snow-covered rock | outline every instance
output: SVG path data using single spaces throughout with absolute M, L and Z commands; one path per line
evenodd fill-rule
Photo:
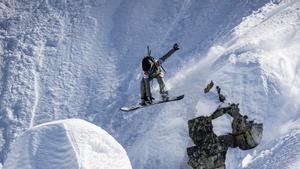
M 105 131 L 99 127 L 83 120 L 75 119 L 70 119 L 66 120 L 63 120 L 51 122 L 39 125 L 28 130 L 16 140 L 12 147 L 12 151 L 8 154 L 8 158 L 3 168 L 6 169 L 54 169 L 128 169 L 132 168 L 126 152 L 120 144 L 111 136 Z

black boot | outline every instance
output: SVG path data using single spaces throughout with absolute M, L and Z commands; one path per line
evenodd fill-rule
M 145 106 L 146 104 L 146 100 L 142 98 L 140 103 L 138 103 L 142 106 Z
M 143 98 L 142 98 L 140 103 L 139 104 L 143 106 L 148 104 L 152 104 L 152 101 L 155 100 L 152 96 L 150 97 L 145 98 L 147 99 Z

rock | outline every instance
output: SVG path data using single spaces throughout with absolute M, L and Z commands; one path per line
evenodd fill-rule
M 188 163 L 192 168 L 197 169 L 225 169 L 225 164 L 226 154 L 229 146 L 230 147 L 234 148 L 238 147 L 243 150 L 251 149 L 257 146 L 260 142 L 262 138 L 263 124 L 259 123 L 254 123 L 254 121 L 249 121 L 247 116 L 241 115 L 239 107 L 238 108 L 239 104 L 232 103 L 225 107 L 219 107 L 208 117 L 202 116 L 192 119 L 188 121 L 189 135 L 195 145 L 187 148 L 187 153 L 189 158 Z M 225 135 L 218 136 L 214 133 L 213 129 L 212 120 L 213 120 L 225 114 L 230 115 L 233 119 L 231 126 L 232 126 L 232 133 Z M 220 102 L 225 102 L 225 97 L 221 93 L 221 89 L 218 85 L 216 88 L 218 93 Z M 212 80 L 203 91 L 206 93 L 214 86 Z
M 217 169 L 225 168 L 225 162 L 226 154 L 228 147 L 227 145 L 220 141 L 217 135 L 213 132 L 213 128 L 212 121 L 207 117 L 202 116 L 197 118 L 189 120 L 188 124 L 189 128 L 189 134 L 196 146 L 188 147 L 187 152 L 189 159 L 188 164 L 195 169 L 214 169 L 219 168 Z

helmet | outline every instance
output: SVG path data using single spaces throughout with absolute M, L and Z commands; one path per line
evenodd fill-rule
M 143 71 L 149 71 L 153 66 L 155 64 L 153 60 L 150 56 L 146 56 L 148 57 L 144 57 L 142 61 L 142 67 Z
M 148 45 L 147 48 L 147 54 L 148 52 L 147 56 L 144 57 L 142 61 L 142 67 L 143 71 L 147 71 L 151 70 L 151 69 L 155 64 L 155 60 L 151 55 L 151 51 Z

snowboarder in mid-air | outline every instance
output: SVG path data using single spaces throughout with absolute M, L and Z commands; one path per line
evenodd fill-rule
M 175 51 L 179 50 L 179 46 L 176 42 L 173 46 L 173 48 L 160 58 L 158 60 L 151 56 L 151 51 L 148 46 L 148 55 L 144 57 L 142 61 L 143 77 L 141 81 L 141 100 L 140 105 L 144 106 L 144 105 L 148 104 L 152 104 L 152 102 L 154 99 L 151 94 L 150 81 L 154 79 L 154 78 L 158 80 L 157 81 L 159 85 L 160 93 L 162 101 L 167 101 L 168 99 L 169 98 L 164 79 L 164 68 L 162 67 L 162 63 L 172 55 Z
M 175 51 L 179 50 L 179 46 L 176 42 L 171 49 L 165 55 L 158 59 L 158 60 L 151 56 L 151 52 L 148 46 L 148 52 L 147 56 L 144 57 L 142 61 L 143 77 L 141 81 L 140 89 L 141 95 L 141 102 L 137 104 L 122 107 L 119 109 L 125 112 L 128 112 L 142 108 L 152 105 L 176 101 L 180 100 L 184 98 L 184 95 L 173 96 L 169 97 L 166 87 L 164 79 L 164 68 L 162 67 L 162 63 L 172 55 Z M 153 101 L 154 99 L 152 96 L 151 92 L 150 83 L 153 79 L 157 79 L 159 86 L 160 91 L 161 99 L 160 99 Z

